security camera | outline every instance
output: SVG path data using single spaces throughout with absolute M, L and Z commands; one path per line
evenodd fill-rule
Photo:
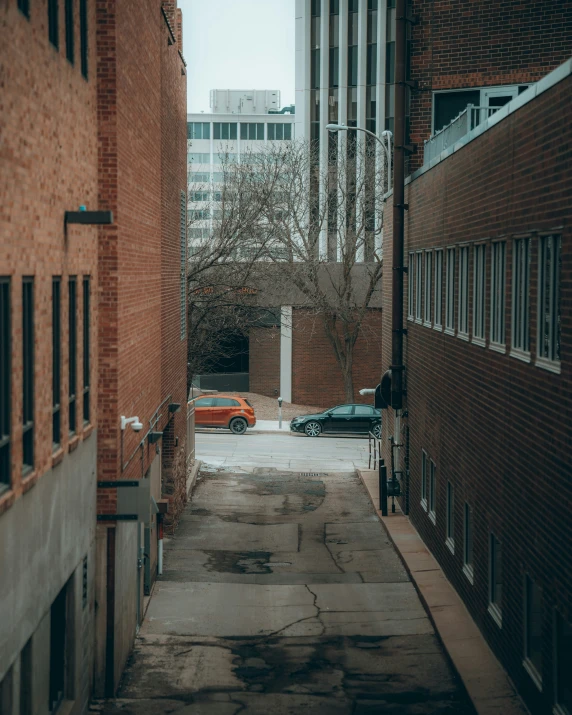
M 132 431 L 138 432 L 142 430 L 143 429 L 143 425 L 141 422 L 137 421 L 136 421 L 131 424 Z
M 140 432 L 143 428 L 143 424 L 139 420 L 138 416 L 128 418 L 124 416 L 121 416 L 121 430 L 125 430 L 126 426 L 130 425 L 135 432 Z

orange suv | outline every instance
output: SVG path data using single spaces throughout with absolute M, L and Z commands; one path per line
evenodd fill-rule
M 252 427 L 256 424 L 256 420 L 253 408 L 247 400 L 241 397 L 233 395 L 200 396 L 194 400 L 195 408 L 195 426 L 228 428 L 235 434 L 240 435 L 246 432 L 247 427 Z

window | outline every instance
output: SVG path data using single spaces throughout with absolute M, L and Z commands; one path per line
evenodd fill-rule
M 425 273 L 424 296 L 424 324 L 430 327 L 432 318 L 431 310 L 432 308 L 432 279 L 433 275 L 432 270 L 433 270 L 432 261 L 433 255 L 431 251 L 425 251 Z
M 66 57 L 71 64 L 74 65 L 74 0 L 65 0 L 65 19 L 66 25 L 65 29 L 66 45 Z
M 87 17 L 87 0 L 80 0 L 80 6 L 79 10 L 80 16 L 80 36 L 81 50 L 80 48 L 81 56 L 81 71 L 83 76 L 87 79 L 88 75 L 88 40 Z
M 469 311 L 468 300 L 469 255 L 469 250 L 468 246 L 462 246 L 459 250 L 459 301 L 458 324 L 458 334 L 465 337 L 468 336 L 468 315 Z
M 264 123 L 240 123 L 240 136 L 241 140 L 264 140 Z
M 0 493 L 11 485 L 11 464 L 10 443 L 11 421 L 11 332 L 10 279 L 6 277 L 0 277 Z
M 292 124 L 288 123 L 268 123 L 268 140 L 292 140 Z
M 355 405 L 354 410 L 354 414 L 357 415 L 362 415 L 373 416 L 375 413 L 373 408 L 369 406 L 365 405 Z
M 69 356 L 68 365 L 68 408 L 69 414 L 68 418 L 70 435 L 76 432 L 76 418 L 77 414 L 76 405 L 77 375 L 77 282 L 75 277 L 70 277 L 68 284 L 68 352 Z
M 471 104 L 475 106 L 480 106 L 480 90 L 462 90 L 451 92 L 438 92 L 434 94 L 434 111 L 433 132 L 438 131 L 447 125 Z
M 198 139 L 210 139 L 210 122 L 189 122 L 187 125 L 187 137 L 189 140 Z
M 512 286 L 512 313 L 511 317 L 512 351 L 523 353 L 528 353 L 530 349 L 529 342 L 529 287 L 530 271 L 529 262 L 530 242 L 529 238 L 522 238 L 513 240 L 513 263 Z
M 489 551 L 489 611 L 500 627 L 502 623 L 501 612 L 502 614 L 502 543 L 492 534 L 490 534 Z
M 213 406 L 218 407 L 240 407 L 240 402 L 234 399 L 230 398 L 215 398 Z
M 230 152 L 223 152 L 219 153 L 213 153 L 213 164 L 229 164 L 237 161 L 237 154 Z
M 421 480 L 421 504 L 424 509 L 427 510 L 427 480 L 428 462 L 428 458 L 426 452 L 422 450 Z
M 485 296 L 486 264 L 486 247 L 484 244 L 474 245 L 473 285 L 473 342 L 485 344 Z
M 191 228 L 189 231 L 189 237 L 193 239 L 205 239 L 209 238 L 210 234 L 210 229 L 206 228 Z
M 196 202 L 201 202 L 208 201 L 210 196 L 210 192 L 206 191 L 196 191 L 191 193 L 191 201 Z
M 210 182 L 210 173 L 200 172 L 189 172 L 189 179 L 191 182 L 204 183 Z
M 491 282 L 490 315 L 491 324 L 490 329 L 490 341 L 495 345 L 504 347 L 505 343 L 505 296 L 506 274 L 506 242 L 498 242 L 492 244 L 491 267 Z
M 224 173 L 222 172 L 214 172 L 213 175 L 213 182 L 216 183 L 223 183 L 224 181 Z
M 416 252 L 415 277 L 415 318 L 416 322 L 421 322 L 422 312 L 422 252 Z
M 447 481 L 446 504 L 446 544 L 452 553 L 454 554 L 454 487 L 451 482 Z
M 193 220 L 208 220 L 210 217 L 210 213 L 209 209 L 194 209 L 189 211 L 190 219 Z
M 539 239 L 538 308 L 538 330 L 537 353 L 540 360 L 555 362 L 560 361 L 560 287 L 559 282 L 561 266 L 560 245 L 560 238 L 555 236 L 546 236 Z
M 180 337 L 182 341 L 186 336 L 186 324 L 187 320 L 186 309 L 187 305 L 186 296 L 187 257 L 186 252 L 187 241 L 186 236 L 186 193 L 181 191 L 180 196 L 180 302 Z
M 90 280 L 89 276 L 85 276 L 83 280 L 83 418 L 84 424 L 88 424 L 90 420 Z
M 61 438 L 61 279 L 57 277 L 52 280 L 52 440 L 54 449 L 60 446 Z
M 30 638 L 25 645 L 20 654 L 20 715 L 32 715 L 32 705 L 33 677 L 32 638 Z
M 64 698 L 66 669 L 66 609 L 66 598 L 67 584 L 60 592 L 52 604 L 50 611 L 50 653 L 49 676 L 49 694 L 48 709 L 49 713 L 55 713 Z
M 34 346 L 34 286 L 33 277 L 23 278 L 22 311 L 22 323 L 23 375 L 23 473 L 25 474 L 33 470 L 34 464 L 34 371 L 35 367 Z
M 455 248 L 448 248 L 447 253 L 446 280 L 446 306 L 445 327 L 447 332 L 454 333 L 455 293 Z
M 463 563 L 463 571 L 471 583 L 473 583 L 473 516 L 472 509 L 468 503 L 465 503 L 464 508 L 464 540 Z
M 441 329 L 442 325 L 442 293 L 443 271 L 443 250 L 435 250 L 435 275 L 434 298 L 434 327 L 437 329 Z
M 331 414 L 338 416 L 343 415 L 348 415 L 352 414 L 352 406 L 350 405 L 346 405 L 338 407 L 331 411 Z
M 524 621 L 524 666 L 527 671 L 539 689 L 542 689 L 542 620 L 543 616 L 542 607 L 542 589 L 527 575 L 525 576 Z
M 30 4 L 29 0 L 18 0 L 18 7 L 21 12 L 29 19 L 30 17 Z
M 57 50 L 59 47 L 59 4 L 58 0 L 48 0 L 48 32 L 49 40 Z
M 187 163 L 206 164 L 210 164 L 211 160 L 210 156 L 210 152 L 203 153 L 201 152 L 189 152 L 187 155 Z
M 415 253 L 409 252 L 408 275 L 408 319 L 413 321 L 414 317 L 414 257 Z
M 208 408 L 212 407 L 216 399 L 212 398 L 200 398 L 202 399 L 197 399 L 195 402 L 195 407 L 198 408 Z
M 225 122 L 227 123 L 214 122 L 213 125 L 213 135 L 215 140 L 219 139 L 228 140 L 237 140 L 237 123 L 234 122 L 232 123 Z
M 434 523 L 436 523 L 436 466 L 434 462 L 430 459 L 429 490 L 429 516 Z
M 555 700 L 559 709 L 558 711 L 559 715 L 572 715 L 572 683 L 570 677 L 572 670 L 572 625 L 556 612 L 554 625 L 555 675 Z

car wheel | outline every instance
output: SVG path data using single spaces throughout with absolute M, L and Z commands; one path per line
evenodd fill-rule
M 371 431 L 376 438 L 379 439 L 381 438 L 381 424 L 377 424 L 375 425 L 374 425 Z
M 311 437 L 315 437 L 319 436 L 322 431 L 322 427 L 318 422 L 314 421 L 309 421 L 305 426 L 304 430 L 307 436 Z
M 232 433 L 239 435 L 245 434 L 247 427 L 247 423 L 245 419 L 240 417 L 232 419 L 230 423 L 229 427 Z

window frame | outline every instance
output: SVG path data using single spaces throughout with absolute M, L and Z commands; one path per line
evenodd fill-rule
M 423 325 L 426 327 L 432 327 L 432 301 L 433 285 L 432 281 L 433 275 L 433 251 L 431 249 L 425 251 L 424 262 L 424 283 L 423 290 L 424 294 L 423 311 Z
M 48 28 L 48 38 L 50 43 L 55 49 L 59 51 L 59 0 L 47 0 Z
M 463 340 L 469 340 L 469 287 L 470 253 L 468 245 L 461 245 L 459 248 L 459 255 L 458 259 L 459 267 L 458 294 L 458 306 L 457 337 Z
M 70 435 L 74 435 L 77 430 L 77 280 L 76 276 L 69 276 L 68 281 L 68 431 Z
M 502 542 L 497 538 L 493 532 L 489 533 L 489 573 L 488 596 L 488 612 L 499 627 L 502 628 Z M 501 587 L 500 597 L 496 594 L 497 578 L 499 570 L 501 575 L 500 587 Z M 500 569 L 497 563 L 497 557 L 500 552 Z
M 408 320 L 413 321 L 414 319 L 414 290 L 415 254 L 414 252 L 409 252 L 408 277 Z
M 84 276 L 82 282 L 83 327 L 83 387 L 82 394 L 83 402 L 82 407 L 83 423 L 84 427 L 90 424 L 91 411 L 90 398 L 91 374 L 91 367 L 90 352 L 91 338 L 90 334 L 91 320 L 90 309 L 91 297 L 90 292 L 91 288 L 90 283 L 90 276 Z
M 62 322 L 61 287 L 62 283 L 61 276 L 54 276 L 52 279 L 52 451 L 55 452 L 61 447 L 62 439 L 61 419 L 62 413 L 62 381 L 61 377 L 62 369 L 62 341 L 61 337 L 62 329 Z
M 415 254 L 415 308 L 414 319 L 416 324 L 422 324 L 422 285 L 423 263 L 423 252 L 418 250 Z
M 436 465 L 432 458 L 429 461 L 429 493 L 428 514 L 431 521 L 436 525 L 436 502 L 437 496 L 436 469 Z
M 66 52 L 66 57 L 69 62 L 73 66 L 75 62 L 75 38 L 74 33 L 75 29 L 74 24 L 74 8 L 75 0 L 64 0 L 65 28 Z
M 512 286 L 511 323 L 511 344 L 510 355 L 525 362 L 530 362 L 530 236 L 512 238 L 512 274 L 511 278 Z M 525 283 L 522 287 L 518 286 L 521 282 Z M 519 250 L 522 245 L 523 251 Z
M 442 248 L 435 250 L 434 271 L 435 269 L 434 282 L 434 298 L 433 321 L 433 328 L 436 330 L 442 331 L 443 327 L 443 274 L 444 252 Z
M 22 421 L 22 475 L 25 476 L 34 471 L 35 465 L 35 335 L 35 288 L 33 276 L 24 276 L 22 282 Z
M 539 593 L 540 607 L 540 623 L 541 641 L 542 639 L 544 609 L 543 608 L 543 589 L 532 579 L 527 572 L 524 576 L 523 623 L 523 659 L 522 663 L 524 668 L 541 693 L 543 689 L 542 674 L 538 669 L 537 664 L 531 659 L 530 642 L 531 623 L 529 621 L 529 616 L 531 612 L 531 596 L 529 586 L 538 589 Z M 540 670 L 543 666 L 542 650 L 542 646 L 539 651 L 540 655 Z
M 18 8 L 21 13 L 29 20 L 30 18 L 30 0 L 18 0 L 17 3 Z
M 473 295 L 472 328 L 472 343 L 484 347 L 486 344 L 486 270 L 487 252 L 485 243 L 478 243 L 473 246 Z
M 80 59 L 82 76 L 87 80 L 88 78 L 88 33 L 87 18 L 88 14 L 87 9 L 87 0 L 79 0 L 80 38 Z
M 449 480 L 447 480 L 446 491 L 446 545 L 453 555 L 455 551 L 455 545 L 454 530 L 455 522 L 454 505 L 455 501 L 454 492 L 454 484 Z
M 11 328 L 12 324 L 11 305 L 11 289 L 12 285 L 10 276 L 0 276 L 0 494 L 11 488 L 11 460 L 12 444 L 11 440 L 12 412 L 12 344 Z
M 238 126 L 237 122 L 213 122 L 213 139 L 221 141 L 236 141 L 238 138 Z M 219 135 L 217 137 L 217 129 Z M 227 136 L 223 136 L 226 132 Z
M 456 246 L 446 248 L 447 253 L 446 276 L 445 280 L 446 286 L 445 313 L 445 333 L 451 335 L 455 335 L 455 292 L 456 270 Z
M 463 533 L 463 572 L 472 586 L 474 582 L 474 523 L 473 510 L 469 503 L 465 501 L 464 506 Z
M 506 259 L 507 241 L 494 241 L 491 245 L 491 269 L 490 292 L 490 317 L 489 340 L 489 348 L 505 354 L 506 350 Z
M 537 326 L 537 344 L 535 365 L 560 374 L 561 369 L 560 350 L 561 328 L 561 283 L 560 279 L 562 255 L 561 250 L 561 238 L 558 234 L 540 235 L 538 241 Z M 548 315 L 544 308 L 546 304 L 547 279 L 547 272 L 542 265 L 546 259 L 548 245 L 551 245 L 550 283 L 548 287 L 548 298 L 549 306 Z M 543 350 L 545 343 L 543 335 L 543 327 L 548 321 L 550 328 L 548 350 Z
M 421 501 L 420 499 L 421 506 L 426 512 L 428 505 L 427 496 L 427 470 L 428 456 L 426 451 L 422 448 L 421 467 Z

